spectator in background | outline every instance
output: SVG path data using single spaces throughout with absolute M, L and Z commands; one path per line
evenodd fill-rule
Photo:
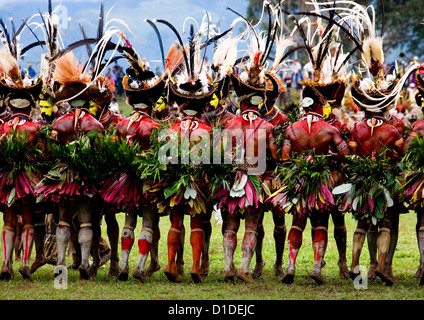
M 284 83 L 286 90 L 281 92 L 278 98 L 278 105 L 280 108 L 282 107 L 286 108 L 291 102 L 292 86 L 292 76 L 290 72 L 288 71 L 282 71 L 280 76 Z
M 28 74 L 30 78 L 35 78 L 37 74 L 35 70 L 32 68 L 32 64 L 29 64 L 28 67 L 27 72 L 28 70 Z
M 300 99 L 300 95 L 302 87 L 303 86 L 299 83 L 303 80 L 302 73 L 302 66 L 298 60 L 299 59 L 295 59 L 292 65 L 291 69 L 293 76 L 293 86 L 296 90 L 297 97 Z
M 113 112 L 117 114 L 120 114 L 119 104 L 118 103 L 115 97 L 114 97 L 111 102 L 109 106 L 109 109 Z
M 118 61 L 115 61 L 115 63 L 113 67 L 113 73 L 114 73 L 120 68 L 120 64 L 119 66 Z
M 116 93 L 118 96 L 122 96 L 124 92 L 124 91 L 122 83 L 124 77 L 124 73 L 122 67 L 119 66 L 116 72 L 116 77 L 115 81 Z

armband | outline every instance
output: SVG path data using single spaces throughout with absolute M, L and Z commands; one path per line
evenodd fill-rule
M 285 139 L 283 143 L 284 146 L 291 146 L 291 141 L 289 139 Z
M 338 151 L 341 151 L 347 147 L 347 145 L 346 140 L 345 142 L 344 140 L 340 142 L 336 147 Z

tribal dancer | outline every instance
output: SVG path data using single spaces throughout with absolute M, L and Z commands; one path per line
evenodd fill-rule
M 387 285 L 392 285 L 394 281 L 391 268 L 387 269 L 387 260 L 391 244 L 391 229 L 393 222 L 392 217 L 394 210 L 399 211 L 398 196 L 395 191 L 395 182 L 399 174 L 396 170 L 396 163 L 402 155 L 403 150 L 403 138 L 397 129 L 384 117 L 384 113 L 396 97 L 398 89 L 406 79 L 399 79 L 394 75 L 383 76 L 382 70 L 375 66 L 372 72 L 375 78 L 375 82 L 369 82 L 370 79 L 356 79 L 352 87 L 352 96 L 355 101 L 365 113 L 365 119 L 355 125 L 351 131 L 349 144 L 353 154 L 367 160 L 352 164 L 363 168 L 362 174 L 374 168 L 378 169 L 379 174 L 375 179 L 385 179 L 387 175 L 395 175 L 394 181 L 386 185 L 382 197 L 386 196 L 384 200 L 377 199 L 377 192 L 371 199 L 368 195 L 368 204 L 361 208 L 357 208 L 347 199 L 348 193 L 343 200 L 341 209 L 353 208 L 352 213 L 359 223 L 354 233 L 351 272 L 351 278 L 356 278 L 359 274 L 359 260 L 363 244 L 370 226 L 374 225 L 379 227 L 376 245 L 378 252 L 378 258 L 375 269 L 375 274 L 381 278 Z M 361 195 L 355 193 L 349 197 L 356 202 L 367 199 L 360 199 Z M 369 177 L 361 177 L 350 184 L 361 183 L 362 179 L 372 178 L 368 173 Z M 379 181 L 371 181 L 366 184 L 372 186 Z M 382 62 L 375 59 L 374 64 L 379 64 L 381 69 Z M 373 251 L 372 246 L 376 244 L 370 239 L 371 251 Z M 383 207 L 375 204 L 384 203 Z M 368 88 L 366 93 L 363 88 Z M 366 81 L 368 86 L 363 85 Z M 349 167 L 348 171 L 354 169 Z
M 272 72 L 267 72 L 267 76 L 274 79 L 274 90 L 270 90 L 267 92 L 265 105 L 262 111 L 262 118 L 274 126 L 274 132 L 282 130 L 289 121 L 288 117 L 279 110 L 277 106 L 275 106 L 275 102 L 281 92 L 286 90 L 280 79 L 273 70 Z M 271 211 L 274 224 L 274 230 L 273 235 L 275 243 L 276 257 L 274 265 L 274 269 L 276 277 L 282 277 L 284 274 L 282 266 L 282 262 L 286 236 L 285 214 L 284 211 L 280 210 L 279 206 L 274 206 L 269 202 L 267 203 L 269 211 Z M 263 225 L 261 221 L 259 226 L 257 244 L 255 252 L 256 256 L 256 264 L 251 276 L 255 279 L 260 277 L 265 263 L 262 254 L 262 245 L 265 234 Z M 275 164 L 271 165 L 272 161 L 269 161 L 268 171 L 264 183 L 267 183 L 268 188 L 271 193 L 280 188 L 280 181 L 271 173 L 275 168 Z
M 2 134 L 1 147 L 4 148 L 8 145 L 13 144 L 15 148 L 8 147 L 8 152 L 2 149 L 2 164 L 0 198 L 0 202 L 4 209 L 4 225 L 2 233 L 3 262 L 0 279 L 9 280 L 13 274 L 12 263 L 12 254 L 15 241 L 15 232 L 17 224 L 17 215 L 22 214 L 23 226 L 21 240 L 23 247 L 22 266 L 18 269 L 24 279 L 31 280 L 29 265 L 34 236 L 34 223 L 33 219 L 35 203 L 35 186 L 41 177 L 35 165 L 39 156 L 39 152 L 43 151 L 44 145 L 40 138 L 40 124 L 33 121 L 30 111 L 35 107 L 40 95 L 43 83 L 41 78 L 30 79 L 27 75 L 22 79 L 18 61 L 19 56 L 18 51 L 13 51 L 18 48 L 12 44 L 1 52 L 0 63 L 1 77 L 0 90 L 4 96 L 4 104 L 12 113 L 10 120 L 2 124 L 0 130 Z M 8 154 L 15 151 L 17 154 Z
M 38 104 L 40 113 L 39 117 L 39 121 L 44 130 L 45 127 L 51 126 L 55 119 L 65 112 L 60 110 L 55 103 L 54 98 L 55 85 L 53 76 L 54 74 L 54 64 L 49 60 L 54 56 L 63 48 L 60 45 L 58 21 L 52 11 L 51 0 L 48 0 L 48 11 L 43 14 L 39 13 L 38 16 L 42 22 L 31 21 L 31 26 L 36 25 L 36 30 L 41 30 L 45 41 L 37 44 L 44 46 L 46 52 L 41 55 L 40 68 L 40 73 L 43 80 L 43 86 L 40 95 L 40 99 Z M 32 274 L 46 263 L 45 250 L 44 246 L 47 228 L 46 223 L 46 217 L 50 214 L 54 214 L 58 209 L 50 203 L 37 202 L 34 217 L 34 232 L 35 258 L 30 268 L 30 273 Z M 49 152 L 46 152 L 43 168 L 47 168 L 50 161 L 49 156 Z M 54 219 L 49 219 L 50 222 L 54 223 Z M 36 31 L 32 30 L 34 35 Z
M 361 68 L 367 72 L 368 77 L 363 79 L 355 75 L 352 78 L 351 95 L 354 101 L 365 113 L 365 119 L 355 124 L 350 134 L 349 146 L 352 150 L 352 154 L 360 157 L 351 157 L 352 164 L 345 169 L 350 172 L 350 183 L 340 187 L 341 193 L 348 191 L 344 197 L 341 206 L 342 210 L 350 210 L 358 222 L 353 238 L 353 246 L 351 270 L 351 279 L 359 277 L 359 260 L 364 241 L 370 226 L 378 226 L 378 234 L 376 238 L 371 231 L 368 240 L 372 263 L 369 274 L 372 279 L 374 271 L 387 285 L 392 285 L 394 280 L 391 270 L 391 259 L 397 240 L 397 233 L 391 237 L 391 229 L 395 218 L 400 212 L 400 202 L 396 189 L 396 182 L 400 178 L 396 163 L 402 155 L 403 139 L 397 128 L 386 119 L 384 114 L 399 94 L 402 87 L 411 71 L 407 71 L 405 76 L 399 79 L 396 73 L 385 75 L 383 70 L 384 56 L 383 48 L 384 22 L 379 36 L 376 32 L 375 15 L 369 16 L 367 9 L 358 4 L 350 3 L 351 7 L 347 16 L 353 18 L 358 22 L 354 26 L 357 37 L 362 49 L 362 63 Z M 370 194 L 358 194 L 361 185 L 366 184 L 367 188 L 373 186 L 378 189 L 379 180 L 394 175 L 389 184 L 385 183 L 384 189 Z M 370 174 L 374 169 L 377 175 Z M 379 258 L 374 255 L 377 249 Z M 357 206 L 359 202 L 363 207 Z M 356 172 L 356 177 L 351 176 Z
M 218 210 L 224 207 L 228 210 L 226 222 L 223 226 L 225 228 L 223 237 L 225 281 L 233 281 L 235 276 L 247 283 L 254 281 L 248 269 L 256 247 L 259 224 L 266 208 L 262 203 L 264 196 L 262 184 L 263 176 L 266 170 L 266 153 L 270 154 L 273 160 L 277 160 L 275 140 L 272 130 L 273 126 L 268 122 L 262 119 L 260 111 L 266 100 L 267 91 L 275 89 L 273 80 L 265 75 L 265 61 L 267 60 L 272 43 L 259 43 L 259 39 L 255 37 L 256 32 L 249 23 L 252 33 L 248 34 L 251 38 L 252 49 L 249 53 L 249 60 L 240 67 L 241 72 L 236 76 L 237 72 L 234 68 L 231 74 L 231 81 L 235 91 L 241 114 L 230 121 L 226 123 L 223 138 L 231 148 L 231 157 L 234 170 L 230 177 L 234 181 L 230 187 L 220 186 L 215 196 L 218 201 Z M 239 272 L 234 263 L 234 255 L 237 245 L 237 233 L 239 229 L 241 219 L 245 219 L 245 231 L 242 246 L 242 259 Z
M 296 204 L 294 213 L 292 226 L 288 236 L 288 243 L 289 259 L 286 273 L 281 282 L 288 284 L 292 283 L 295 275 L 295 269 L 296 259 L 302 243 L 302 236 L 308 216 L 314 229 L 312 242 L 314 251 L 314 260 L 313 269 L 309 276 L 318 284 L 324 284 L 321 272 L 323 261 L 328 239 L 328 217 L 335 205 L 334 200 L 327 191 L 339 183 L 340 173 L 324 167 L 320 170 L 328 172 L 328 177 L 319 182 L 319 188 L 309 195 L 305 192 L 298 191 L 305 187 L 302 179 L 294 185 L 299 200 L 293 203 L 295 198 L 280 202 L 283 208 L 287 210 L 287 204 L 291 203 Z M 337 157 L 344 157 L 350 153 L 347 145 L 336 128 L 324 121 L 323 108 L 327 104 L 327 100 L 313 85 L 309 84 L 303 90 L 301 106 L 306 114 L 287 128 L 282 154 L 283 161 L 290 161 L 292 151 L 299 154 L 307 150 L 313 150 L 317 157 L 316 161 L 325 159 L 330 150 L 337 150 Z M 313 163 L 314 159 L 309 160 L 305 161 Z
M 420 285 L 424 285 L 424 214 L 422 192 L 423 179 L 422 176 L 422 165 L 420 156 L 422 148 L 422 138 L 424 134 L 424 120 L 422 119 L 415 122 L 412 126 L 412 130 L 405 142 L 404 147 L 405 156 L 409 161 L 412 173 L 410 176 L 406 177 L 407 181 L 405 184 L 404 189 L 405 200 L 409 205 L 409 210 L 415 210 L 416 214 L 417 214 L 416 231 L 417 242 L 420 256 L 418 268 L 414 276 L 416 278 L 420 278 Z M 424 101 L 424 81 L 422 75 L 424 71 L 423 65 L 421 65 L 416 72 L 415 77 L 418 91 L 415 97 L 417 105 L 422 109 Z
M 181 232 L 183 228 L 185 215 L 190 214 L 190 242 L 192 249 L 193 263 L 191 271 L 191 278 L 194 283 L 202 282 L 200 263 L 203 248 L 204 228 L 204 221 L 207 211 L 206 206 L 209 188 L 206 173 L 202 168 L 205 162 L 209 163 L 210 159 L 204 159 L 212 128 L 208 125 L 202 123 L 201 115 L 217 89 L 217 82 L 212 76 L 211 71 L 204 66 L 205 56 L 202 51 L 220 35 L 210 29 L 205 30 L 201 28 L 195 32 L 193 23 L 190 25 L 189 42 L 185 46 L 175 28 L 168 22 L 164 20 L 156 20 L 166 25 L 174 32 L 178 39 L 177 46 L 182 49 L 183 59 L 179 61 L 184 67 L 170 78 L 169 101 L 175 101 L 178 106 L 178 111 L 182 119 L 174 123 L 168 130 L 168 138 L 167 143 L 176 143 L 181 154 L 182 163 L 173 163 L 167 164 L 167 169 L 161 183 L 165 197 L 158 204 L 160 212 L 169 212 L 171 221 L 171 227 L 168 233 L 167 243 L 168 253 L 168 264 L 164 271 L 169 281 L 174 282 L 182 282 L 177 268 L 176 259 L 177 250 L 181 242 Z M 208 255 L 203 252 L 207 265 L 209 261 Z M 185 183 L 183 181 L 184 177 L 188 177 L 189 181 Z M 207 40 L 203 40 L 207 32 Z M 189 164 L 185 160 L 194 162 Z M 206 20 L 205 25 L 210 27 Z M 178 162 L 178 158 L 172 158 Z
M 261 110 L 261 117 L 274 126 L 274 130 L 275 138 L 278 139 L 278 135 L 283 132 L 289 121 L 288 117 L 279 110 L 275 103 L 281 93 L 286 90 L 281 78 L 277 75 L 286 65 L 285 57 L 288 49 L 294 45 L 293 39 L 285 35 L 282 27 L 283 21 L 276 18 L 274 23 L 280 23 L 281 33 L 277 36 L 275 28 L 268 36 L 272 39 L 274 35 L 276 38 L 275 42 L 276 50 L 274 60 L 269 70 L 265 71 L 266 75 L 273 80 L 274 86 L 273 90 L 268 90 L 266 94 L 266 98 L 264 106 Z M 274 224 L 274 230 L 273 235 L 275 243 L 275 247 L 276 259 L 274 265 L 274 269 L 276 277 L 282 277 L 284 273 L 282 266 L 282 262 L 286 236 L 285 214 L 278 206 L 274 206 L 271 202 L 267 202 L 267 209 L 271 211 Z M 260 277 L 265 263 L 262 254 L 262 247 L 264 236 L 265 236 L 262 221 L 260 221 L 256 248 L 255 252 L 256 256 L 256 264 L 251 276 L 255 279 Z M 272 159 L 268 159 L 268 170 L 264 177 L 264 181 L 270 194 L 280 188 L 280 180 L 273 174 L 276 164 Z M 264 2 L 264 7 L 268 7 L 269 18 L 272 18 L 272 14 L 275 15 L 279 8 L 277 7 L 272 10 L 269 3 Z
M 79 269 L 81 279 L 89 279 L 89 256 L 93 237 L 92 222 L 92 214 L 94 203 L 91 197 L 95 196 L 97 191 L 94 179 L 97 173 L 92 173 L 93 177 L 80 176 L 77 172 L 71 172 L 66 170 L 74 170 L 68 162 L 66 166 L 60 165 L 58 169 L 53 169 L 52 174 L 47 174 L 37 187 L 37 192 L 44 201 L 52 201 L 59 204 L 59 221 L 56 231 L 58 257 L 57 266 L 65 266 L 66 249 L 71 235 L 71 224 L 72 218 L 77 212 L 79 225 L 78 239 L 81 249 L 81 263 Z M 100 105 L 105 100 L 110 100 L 110 91 L 105 87 L 98 87 L 94 84 L 96 79 L 84 72 L 84 66 L 77 61 L 72 52 L 67 52 L 55 61 L 55 70 L 54 79 L 60 86 L 55 92 L 55 101 L 66 101 L 70 104 L 71 108 L 66 114 L 60 117 L 54 122 L 50 136 L 53 141 L 63 148 L 75 148 L 88 152 L 85 148 L 91 148 L 86 134 L 93 131 L 104 131 L 103 125 L 93 117 L 88 109 L 90 101 L 94 101 Z M 59 179 L 57 175 L 57 171 L 61 172 Z

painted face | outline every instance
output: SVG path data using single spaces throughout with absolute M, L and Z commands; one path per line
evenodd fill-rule
M 51 116 L 53 112 L 53 106 L 49 101 L 45 100 L 41 100 L 39 103 L 40 109 L 41 114 L 48 116 Z
M 323 114 L 324 118 L 328 118 L 330 114 L 332 109 L 330 104 L 328 102 L 327 104 L 323 109 Z
M 215 108 L 217 108 L 218 105 L 220 100 L 219 100 L 218 96 L 214 93 L 210 102 L 211 105 Z
M 162 97 L 161 97 L 157 100 L 156 104 L 156 108 L 158 112 L 159 112 L 163 111 L 166 107 L 166 102 L 164 98 Z
M 89 111 L 94 115 L 96 115 L 99 110 L 101 109 L 99 105 L 92 101 L 90 101 L 89 104 L 90 108 L 89 106 Z

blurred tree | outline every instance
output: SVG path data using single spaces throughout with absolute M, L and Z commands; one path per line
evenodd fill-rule
M 422 56 L 421 52 L 424 51 L 424 43 L 422 40 L 424 37 L 424 9 L 423 0 L 361 0 L 357 0 L 353 2 L 359 3 L 365 6 L 374 5 L 376 16 L 376 28 L 378 32 L 384 31 L 384 50 L 387 55 L 394 49 L 403 50 L 409 55 L 418 57 Z M 246 18 L 250 21 L 257 22 L 261 16 L 263 0 L 249 0 L 249 4 Z M 286 0 L 281 4 L 285 10 L 292 12 L 309 11 L 312 7 L 306 4 L 304 0 Z M 289 33 L 292 26 L 286 14 L 285 18 L 287 31 Z M 268 0 L 274 5 L 279 2 L 276 0 Z M 303 53 L 298 53 L 303 57 Z M 384 6 L 384 15 L 382 10 Z

